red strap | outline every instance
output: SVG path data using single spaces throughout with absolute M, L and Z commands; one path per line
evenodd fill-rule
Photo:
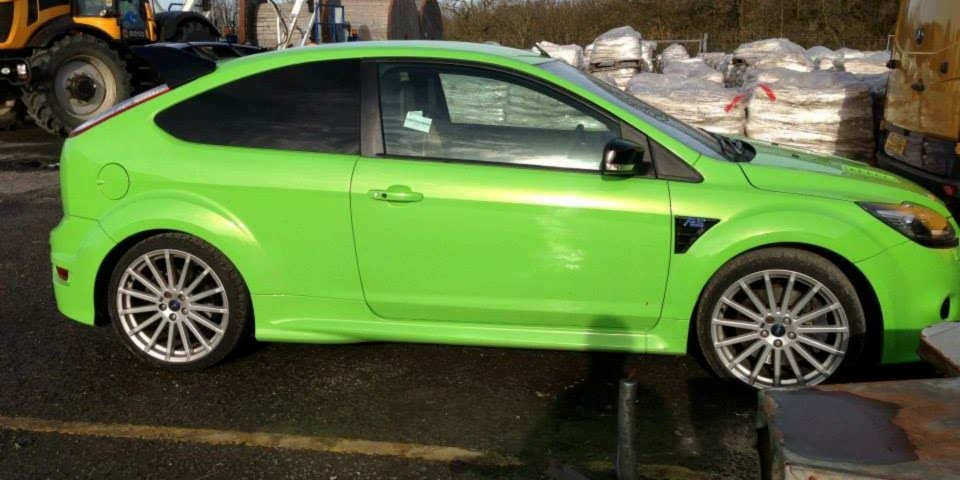
M 739 93 L 741 94 L 736 95 L 733 99 L 724 109 L 725 112 L 728 113 L 748 95 L 744 93 Z
M 734 108 L 749 95 L 745 93 L 740 93 L 734 97 L 730 103 L 723 110 L 728 113 Z M 757 87 L 764 91 L 764 92 L 770 101 L 776 101 L 777 99 L 776 95 L 773 91 L 768 85 L 764 84 L 757 84 Z

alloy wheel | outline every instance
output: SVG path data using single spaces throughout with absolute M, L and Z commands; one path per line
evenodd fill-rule
M 215 271 L 198 257 L 179 250 L 165 249 L 151 251 L 138 257 L 130 263 L 122 274 L 116 294 L 117 311 L 121 326 L 136 348 L 156 359 L 171 363 L 186 363 L 198 360 L 213 352 L 224 336 L 230 317 L 230 309 L 226 289 Z
M 714 307 L 711 319 L 711 340 L 718 357 L 727 371 L 739 380 L 759 388 L 813 385 L 823 382 L 835 372 L 842 362 L 848 346 L 850 331 L 845 311 L 842 305 L 826 285 L 807 275 L 789 270 L 764 270 L 743 277 L 728 287 Z

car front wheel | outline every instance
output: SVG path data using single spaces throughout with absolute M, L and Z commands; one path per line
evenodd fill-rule
M 710 368 L 721 377 L 734 379 L 757 388 L 787 387 L 819 384 L 834 376 L 840 369 L 855 364 L 863 348 L 865 317 L 856 290 L 844 273 L 827 259 L 807 251 L 788 248 L 772 248 L 748 253 L 734 259 L 718 271 L 705 290 L 697 314 L 697 334 L 702 353 Z
M 109 311 L 115 329 L 126 346 L 138 357 L 156 366 L 181 370 L 202 368 L 218 362 L 234 350 L 246 330 L 249 296 L 237 270 L 223 254 L 202 240 L 187 235 L 170 233 L 151 237 L 133 246 L 119 261 L 112 275 L 109 294 Z

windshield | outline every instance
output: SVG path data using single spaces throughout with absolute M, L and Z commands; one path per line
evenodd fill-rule
M 718 135 L 708 133 L 701 129 L 691 126 L 595 77 L 585 73 L 561 61 L 551 61 L 539 66 L 570 81 L 584 88 L 621 108 L 630 112 L 670 136 L 680 141 L 701 154 L 710 156 L 730 159 L 723 144 Z

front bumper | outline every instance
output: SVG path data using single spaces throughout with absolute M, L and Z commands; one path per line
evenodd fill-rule
M 942 249 L 927 248 L 908 240 L 877 255 L 856 264 L 870 282 L 880 303 L 884 325 L 882 355 L 882 363 L 900 363 L 920 360 L 917 353 L 922 329 L 937 322 L 960 319 L 960 248 Z
M 66 316 L 81 323 L 91 325 L 95 324 L 95 285 L 99 269 L 104 260 L 115 244 L 106 234 L 96 221 L 66 215 L 52 232 L 50 237 L 51 253 L 51 270 L 56 301 L 59 310 Z M 68 280 L 62 280 L 56 272 L 57 266 L 66 269 L 69 273 Z

